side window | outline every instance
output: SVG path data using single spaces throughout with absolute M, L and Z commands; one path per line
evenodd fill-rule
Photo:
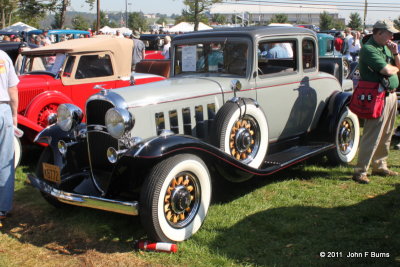
M 302 52 L 303 68 L 304 70 L 313 69 L 316 67 L 316 57 L 315 59 L 316 49 L 315 43 L 313 40 L 309 39 L 305 39 L 302 43 Z
M 78 65 L 76 72 L 75 79 L 81 79 L 101 77 L 112 76 L 113 74 L 113 70 L 110 56 L 106 54 L 101 55 L 95 55 L 81 56 Z
M 64 77 L 71 77 L 72 70 L 75 60 L 75 56 L 70 56 L 68 59 L 64 69 L 64 71 L 62 75 Z
M 292 73 L 297 70 L 296 54 L 297 56 L 296 45 L 296 41 L 261 41 L 258 45 L 258 73 L 260 76 L 279 73 L 281 74 L 286 73 Z

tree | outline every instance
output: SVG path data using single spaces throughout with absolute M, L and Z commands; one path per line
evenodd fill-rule
M 184 0 L 183 3 L 187 6 L 187 10 L 182 10 L 182 16 L 189 22 L 193 22 L 194 24 L 194 31 L 198 30 L 199 23 L 205 20 L 207 18 L 204 14 L 205 11 L 208 11 L 210 6 L 215 3 L 221 2 L 223 0 Z
M 18 0 L 18 3 L 16 11 L 16 16 L 19 21 L 23 21 L 28 24 L 35 27 L 40 28 L 39 22 L 44 18 L 48 11 L 54 11 L 56 7 L 56 0 L 53 0 L 45 2 L 33 0 Z
M 354 30 L 362 30 L 363 24 L 360 16 L 359 13 L 355 12 L 350 14 L 350 21 L 347 26 Z
M 280 13 L 281 14 L 276 14 L 271 18 L 270 23 L 288 23 L 288 16 L 286 14 Z
M 320 14 L 320 30 L 328 30 L 333 28 L 334 26 L 333 17 L 326 11 L 324 11 L 324 12 Z
M 111 22 L 108 17 L 106 13 L 102 11 L 100 11 L 100 26 L 110 26 Z M 96 19 L 93 23 L 93 27 L 91 28 L 96 29 L 97 29 L 97 21 Z
M 89 27 L 89 21 L 85 19 L 82 15 L 76 15 L 72 20 L 72 25 L 74 29 L 81 30 L 87 30 Z
M 161 15 L 157 21 L 155 22 L 158 24 L 160 24 L 165 25 L 167 22 L 166 16 L 165 15 Z
M 224 15 L 220 14 L 214 14 L 211 19 L 212 22 L 220 24 L 225 24 L 227 20 L 227 19 Z
M 145 30 L 148 28 L 148 24 L 147 20 L 144 16 L 142 12 L 134 12 L 129 14 L 128 23 L 128 27 L 133 29 L 140 30 Z
M 16 10 L 17 6 L 17 1 L 15 0 L 2 0 L 1 2 L 0 0 L 1 18 L 1 22 L 2 28 L 5 28 L 6 26 L 6 22 L 9 26 L 11 23 L 12 17 L 12 13 Z
M 345 23 L 341 20 L 335 20 L 333 26 L 335 29 L 340 30 L 344 30 L 345 26 Z
M 400 30 L 400 15 L 398 18 L 394 20 L 394 25 L 397 30 Z
M 67 9 L 70 5 L 71 4 L 71 0 L 60 0 L 60 1 L 57 5 L 56 10 L 57 10 L 55 15 L 57 18 L 54 24 L 53 23 L 54 28 L 56 28 L 63 29 L 65 25 L 66 15 Z M 90 9 L 93 9 L 95 0 L 85 0 L 85 1 L 88 5 L 89 3 Z M 51 0 L 52 1 L 55 3 L 59 0 Z M 98 1 L 100 0 L 96 0 Z

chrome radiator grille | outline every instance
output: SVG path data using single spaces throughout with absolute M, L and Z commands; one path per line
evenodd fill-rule
M 101 100 L 94 100 L 87 102 L 86 108 L 87 124 L 90 125 L 105 125 L 105 115 L 106 113 L 109 109 L 114 107 L 115 106 L 111 103 L 107 101 Z
M 110 136 L 107 131 L 105 125 L 105 114 L 109 109 L 115 107 L 112 103 L 102 100 L 94 100 L 87 102 L 87 114 L 86 112 L 88 129 L 87 135 L 88 141 L 88 149 L 90 157 L 90 163 L 94 176 L 99 173 L 105 174 L 111 172 L 114 166 L 108 161 L 106 153 L 108 148 L 111 147 L 118 149 L 118 140 Z

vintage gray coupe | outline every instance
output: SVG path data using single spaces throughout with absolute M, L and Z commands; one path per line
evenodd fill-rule
M 82 122 L 84 112 L 73 104 L 63 104 L 58 107 L 57 123 L 46 128 L 37 135 L 36 142 L 48 144 L 39 161 L 36 173 L 29 175 L 30 183 L 40 190 L 46 200 L 57 207 L 69 204 L 140 216 L 143 226 L 152 240 L 174 242 L 186 240 L 198 231 L 205 219 L 210 204 L 213 180 L 221 176 L 233 182 L 240 182 L 255 176 L 266 177 L 273 173 L 316 155 L 326 155 L 331 162 L 337 164 L 350 162 L 356 154 L 360 134 L 358 118 L 346 108 L 351 95 L 333 75 L 319 71 L 317 37 L 312 30 L 292 27 L 252 27 L 197 32 L 176 36 L 171 47 L 171 71 L 169 79 L 152 83 L 102 91 L 90 97 L 86 103 L 86 122 Z

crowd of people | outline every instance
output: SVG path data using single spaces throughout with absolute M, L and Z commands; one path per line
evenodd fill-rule
M 347 27 L 343 32 L 337 32 L 335 36 L 335 40 L 334 43 L 336 51 L 340 52 L 350 61 L 356 61 L 360 50 L 361 48 L 361 41 L 364 36 L 369 33 L 365 32 L 361 33 L 360 31 L 352 31 L 351 28 Z

